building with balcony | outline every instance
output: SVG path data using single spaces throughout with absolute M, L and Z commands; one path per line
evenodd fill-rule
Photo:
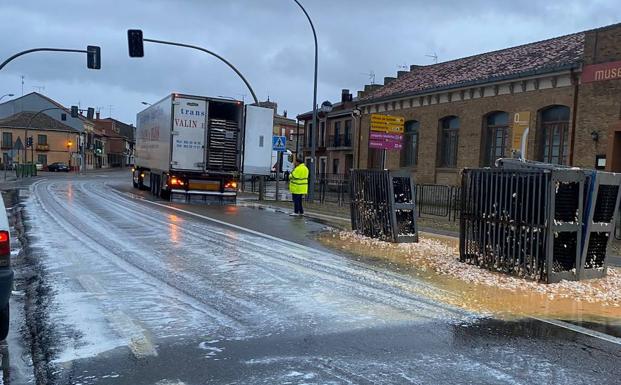
M 318 175 L 348 175 L 350 170 L 354 167 L 354 143 L 356 139 L 356 128 L 357 120 L 352 115 L 354 106 L 357 101 L 352 96 L 348 89 L 343 89 L 340 102 L 333 104 L 331 111 L 326 113 L 318 111 L 318 119 L 319 125 L 318 129 L 313 129 L 312 116 L 312 111 L 301 114 L 297 117 L 300 121 L 304 121 L 303 152 L 306 162 L 310 161 L 312 141 L 316 141 L 316 152 L 317 166 L 316 171 Z
M 80 133 L 72 127 L 64 124 L 44 114 L 40 114 L 35 117 L 33 112 L 21 112 L 0 120 L 0 130 L 1 140 L 0 144 L 2 155 L 2 167 L 16 163 L 34 162 L 45 167 L 49 164 L 56 162 L 64 162 L 75 168 L 79 163 L 79 159 L 77 159 L 80 149 L 79 145 Z M 26 148 L 26 137 L 33 137 L 32 147 Z

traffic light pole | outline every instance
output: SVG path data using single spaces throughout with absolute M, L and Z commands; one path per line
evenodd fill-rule
M 221 56 L 213 52 L 201 47 L 187 44 L 153 39 L 143 38 L 143 41 L 161 44 L 177 46 L 195 49 L 204 52 L 213 56 L 217 58 L 223 62 L 233 70 L 241 79 L 245 84 L 249 90 L 254 100 L 254 103 L 258 105 L 259 101 L 255 93 L 250 84 L 237 68 L 228 61 Z
M 0 71 L 4 67 L 10 62 L 14 59 L 18 57 L 29 53 L 42 51 L 61 52 L 70 52 L 85 53 L 89 54 L 87 50 L 68 49 L 56 48 L 33 48 L 35 49 L 31 49 L 20 52 L 10 57 L 0 64 Z

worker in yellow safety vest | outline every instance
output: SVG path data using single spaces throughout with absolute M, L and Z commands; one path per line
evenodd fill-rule
M 308 183 L 309 171 L 301 157 L 296 157 L 294 164 L 296 165 L 289 177 L 289 189 L 292 195 L 292 199 L 294 204 L 294 213 L 289 214 L 293 216 L 302 216 L 304 212 L 302 204 L 303 196 L 308 193 Z

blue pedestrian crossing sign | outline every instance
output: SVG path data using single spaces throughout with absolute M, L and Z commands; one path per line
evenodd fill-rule
M 286 136 L 282 136 L 274 135 L 272 138 L 272 147 L 273 151 L 281 152 L 285 152 L 286 150 Z

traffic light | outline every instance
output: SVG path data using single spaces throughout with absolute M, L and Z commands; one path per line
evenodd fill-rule
M 28 148 L 32 147 L 33 143 L 33 138 L 31 137 L 27 137 L 26 140 L 26 147 Z
M 71 117 L 74 118 L 78 118 L 79 116 L 79 111 L 78 106 L 71 106 Z
M 128 39 L 129 57 L 144 57 L 143 35 L 142 30 L 130 29 L 127 34 L 128 34 Z
M 89 46 L 91 45 L 87 46 L 87 67 L 90 69 L 100 69 L 101 67 L 101 60 L 100 47 L 96 46 Z
M 87 119 L 92 120 L 94 117 L 94 108 L 90 107 L 87 110 Z

